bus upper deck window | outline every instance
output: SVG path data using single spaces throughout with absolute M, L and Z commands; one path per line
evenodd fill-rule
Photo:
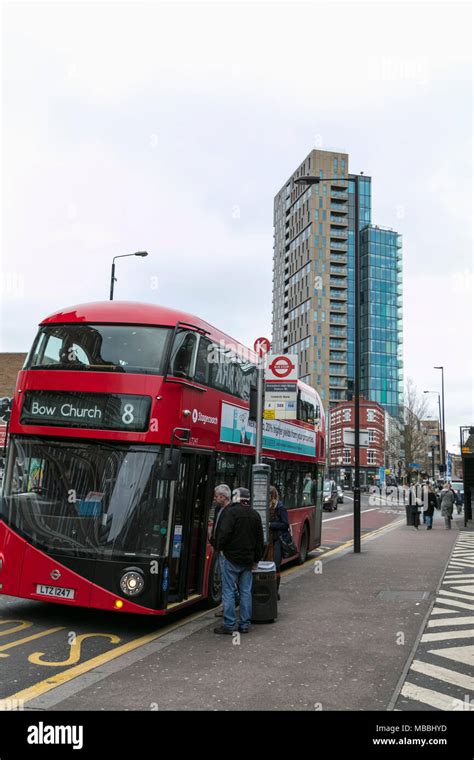
M 195 353 L 197 342 L 197 337 L 195 333 L 181 331 L 176 337 L 172 352 L 171 361 L 171 374 L 177 377 L 182 377 L 189 378 L 192 376 Z

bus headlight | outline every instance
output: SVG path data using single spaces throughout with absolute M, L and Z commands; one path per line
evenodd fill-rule
M 129 596 L 137 596 L 141 594 L 144 588 L 145 584 L 144 578 L 141 572 L 135 569 L 127 569 L 120 579 L 120 587 L 123 593 Z

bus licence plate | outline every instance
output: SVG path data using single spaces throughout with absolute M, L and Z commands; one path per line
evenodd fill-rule
M 36 593 L 40 595 L 51 597 L 57 597 L 69 599 L 75 599 L 75 590 L 69 588 L 49 586 L 50 585 L 36 584 Z

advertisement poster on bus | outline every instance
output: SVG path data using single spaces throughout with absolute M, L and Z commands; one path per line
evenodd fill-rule
M 264 419 L 262 448 L 309 456 L 316 456 L 316 432 L 278 420 L 272 420 Z M 222 407 L 220 434 L 220 440 L 224 442 L 254 446 L 256 441 L 256 424 L 248 419 L 249 411 L 223 402 Z

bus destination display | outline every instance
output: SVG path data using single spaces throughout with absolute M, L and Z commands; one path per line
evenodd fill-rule
M 148 429 L 151 400 L 148 396 L 117 394 L 78 393 L 49 391 L 26 391 L 21 416 L 21 424 L 77 427 L 95 429 L 104 429 L 142 432 Z

